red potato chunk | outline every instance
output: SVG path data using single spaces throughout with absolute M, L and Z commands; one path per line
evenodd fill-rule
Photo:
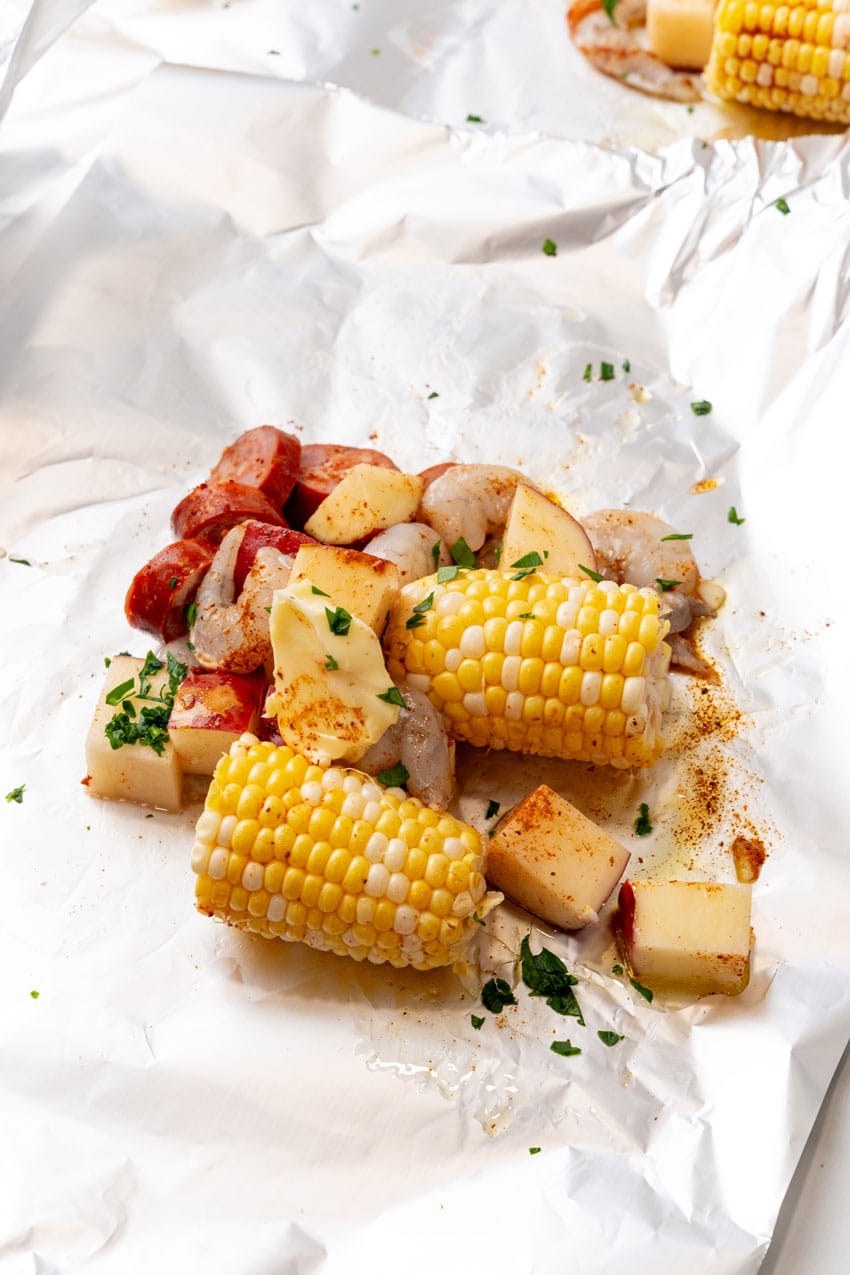
M 184 773 L 211 776 L 218 761 L 244 732 L 256 733 L 265 695 L 266 679 L 262 671 L 251 674 L 237 674 L 221 671 L 209 671 L 195 668 L 191 670 L 178 689 L 168 724 L 169 736 Z
M 295 486 L 284 511 L 287 519 L 292 526 L 302 527 L 319 506 L 352 467 L 358 464 L 381 466 L 394 470 L 399 469 L 391 459 L 379 451 L 372 449 L 330 444 L 308 444 L 302 448 L 300 469 Z

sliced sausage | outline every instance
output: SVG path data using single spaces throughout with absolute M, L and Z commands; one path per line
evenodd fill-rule
M 423 480 L 424 485 L 423 490 L 427 489 L 430 484 L 443 475 L 448 470 L 455 467 L 456 462 L 443 462 L 430 467 L 420 472 L 418 476 Z
M 265 425 L 245 432 L 224 450 L 219 460 L 210 473 L 210 481 L 214 483 L 233 481 L 259 489 L 280 512 L 296 481 L 300 467 L 301 443 L 296 437 L 270 425 Z
M 318 542 L 304 533 L 289 528 L 272 526 L 266 523 L 253 521 L 247 523 L 234 565 L 234 581 L 236 596 L 241 592 L 246 577 L 255 559 L 258 549 L 264 546 L 272 546 L 288 557 L 294 557 L 302 543 L 314 544 Z
M 125 612 L 128 621 L 134 627 L 151 633 L 168 643 L 188 632 L 185 610 L 193 600 L 213 557 L 213 549 L 211 545 L 190 539 L 183 539 L 170 544 L 161 550 L 136 573 L 126 595 Z
M 399 469 L 390 458 L 376 450 L 343 445 L 323 444 L 310 444 L 302 447 L 300 468 L 295 486 L 284 511 L 288 520 L 292 525 L 302 527 L 319 505 L 352 467 L 358 464 L 378 465 L 395 470 Z
M 258 489 L 228 479 L 222 482 L 207 482 L 193 489 L 175 508 L 171 517 L 172 528 L 177 536 L 186 539 L 198 539 L 218 544 L 230 528 L 250 519 L 254 519 L 280 527 L 286 527 L 286 521 L 268 498 Z

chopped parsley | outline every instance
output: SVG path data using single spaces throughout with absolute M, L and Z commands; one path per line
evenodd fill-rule
M 449 582 L 457 578 L 459 571 L 459 567 L 455 565 L 438 567 L 437 576 L 437 580 L 440 584 Z
M 383 770 L 376 776 L 379 783 L 386 787 L 404 787 L 409 777 L 409 772 L 403 763 L 399 762 L 394 767 Z
M 531 551 L 515 562 L 511 564 L 511 568 L 524 568 L 535 567 L 543 565 L 543 559 L 539 553 L 535 551 Z
M 500 803 L 492 799 L 488 803 L 485 815 L 485 819 L 489 820 L 493 818 L 497 815 L 500 808 Z
M 311 591 L 313 595 L 324 597 L 329 597 L 330 595 L 321 589 L 314 585 L 311 586 Z
M 432 546 L 431 551 L 432 560 L 436 571 L 438 565 L 442 541 L 438 539 Z
M 454 561 L 458 566 L 467 569 L 475 568 L 475 557 L 464 538 L 460 537 L 456 543 L 450 547 L 450 553 Z
M 629 374 L 631 371 L 631 365 L 630 361 L 627 357 L 622 364 L 622 369 L 625 374 Z
M 614 379 L 615 375 L 613 364 L 608 362 L 602 361 L 600 365 L 600 381 L 609 381 Z
M 371 51 L 371 55 L 374 56 L 379 56 L 381 52 L 380 48 L 372 48 Z
M 413 612 L 419 614 L 426 612 L 432 608 L 434 603 L 434 593 L 432 591 L 421 601 L 412 608 Z
M 187 673 L 187 666 L 179 661 L 168 651 L 165 664 L 149 651 L 138 674 L 138 688 L 134 677 L 120 684 L 106 696 L 106 702 L 111 708 L 120 704 L 120 711 L 113 716 L 104 728 L 113 751 L 125 745 L 138 744 L 151 747 L 157 755 L 162 755 L 169 740 L 167 726 L 177 690 Z M 158 694 L 152 694 L 152 677 L 163 668 L 167 668 L 167 683 L 161 687 Z M 146 701 L 139 711 L 136 701 Z
M 661 593 L 666 592 L 673 589 L 683 582 L 679 580 L 668 580 L 661 578 L 656 578 L 655 581 Z
M 395 705 L 404 708 L 406 705 L 402 694 L 398 688 L 393 685 L 386 691 L 376 696 L 381 700 L 389 704 Z
M 32 562 L 24 558 L 13 556 L 9 556 L 8 560 L 9 562 L 30 567 L 32 566 Z
M 475 922 L 483 927 L 486 923 L 485 920 L 478 915 L 477 911 L 472 912 L 472 918 Z
M 438 392 L 433 391 L 426 397 L 429 401 L 439 397 Z
M 686 541 L 693 538 L 693 533 L 672 533 L 661 538 L 661 542 L 672 541 Z
M 710 401 L 706 400 L 691 402 L 691 409 L 694 415 L 699 416 L 704 416 L 710 414 L 712 411 L 712 405 Z
M 517 572 L 516 574 L 509 577 L 510 581 L 520 581 L 535 573 L 536 569 L 535 567 L 528 567 Z
M 518 615 L 517 619 L 535 619 L 533 612 L 523 612 Z
M 601 0 L 602 7 L 604 11 L 613 25 L 616 25 L 616 21 L 614 15 L 614 11 L 619 0 Z
M 471 1021 L 472 1027 L 476 1030 L 480 1030 L 486 1020 L 483 1016 L 479 1016 L 471 1013 Z
M 573 989 L 578 982 L 577 978 L 569 973 L 564 963 L 557 955 L 543 947 L 537 956 L 531 953 L 528 935 L 522 939 L 520 951 L 522 980 L 529 989 L 531 995 L 545 997 L 547 1005 L 557 1013 L 574 1017 L 584 1026 L 584 1019 Z
M 582 378 L 584 382 L 590 382 L 592 379 L 592 363 L 587 363 L 584 370 Z
M 634 824 L 634 831 L 636 835 L 641 836 L 649 835 L 653 829 L 649 815 L 649 808 L 647 803 L 641 803 L 639 807 L 639 812 Z
M 341 606 L 337 606 L 333 611 L 327 607 L 325 609 L 326 618 L 330 629 L 333 634 L 340 636 L 346 636 L 349 632 L 352 617 L 350 613 Z
M 557 256 L 557 244 L 550 238 L 545 238 L 541 247 L 543 254 L 552 257 Z
M 484 1007 L 493 1014 L 500 1014 L 506 1006 L 513 1005 L 517 1003 L 509 984 L 504 979 L 492 978 L 483 986 L 481 997 Z
M 541 1152 L 542 1148 L 538 1146 L 533 1147 L 529 1147 L 528 1150 L 530 1155 L 535 1155 Z
M 581 564 L 578 564 L 580 570 L 596 583 L 600 582 L 603 578 L 602 574 L 591 569 Z
M 280 56 L 280 51 L 276 49 L 268 49 L 268 55 L 275 56 Z
M 111 664 L 111 657 L 105 656 L 104 659 L 104 667 L 108 669 Z
M 480 124 L 485 122 L 483 118 L 477 114 L 469 113 L 466 118 L 466 122 Z
M 625 1038 L 625 1037 L 610 1030 L 600 1030 L 596 1032 L 598 1037 L 607 1047 L 613 1047 Z
M 39 998 L 40 994 L 38 990 L 30 990 L 30 997 L 34 1000 Z
M 791 210 L 787 200 L 783 197 L 779 197 L 774 203 L 774 207 L 783 215 L 788 215 Z
M 612 970 L 612 974 L 616 976 L 621 976 L 623 973 L 623 967 L 618 963 L 613 965 Z
M 556 1040 L 551 1043 L 550 1048 L 552 1052 L 565 1057 L 580 1055 L 582 1052 L 581 1048 L 573 1046 L 569 1040 L 563 1041 Z
M 424 615 L 420 614 L 414 614 L 407 619 L 405 627 L 409 630 L 412 630 L 420 627 L 426 623 Z
M 184 608 L 184 618 L 187 626 L 190 630 L 195 624 L 197 615 L 197 605 L 195 601 L 193 601 Z
M 177 588 L 178 584 L 178 576 L 172 576 L 169 581 L 169 590 L 172 591 Z
M 5 799 L 7 803 L 11 803 L 22 804 L 23 800 L 23 796 L 26 784 L 18 786 L 7 793 Z
M 335 671 L 339 669 L 339 665 L 336 659 L 330 654 L 326 654 L 325 663 L 324 667 L 328 671 Z
M 639 983 L 633 976 L 629 981 L 632 987 L 651 1004 L 653 997 L 653 991 Z
M 741 525 L 747 520 L 738 516 L 736 509 L 733 505 L 729 510 L 727 516 L 727 521 L 734 525 Z

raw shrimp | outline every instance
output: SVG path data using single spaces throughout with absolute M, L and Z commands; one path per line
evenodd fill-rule
M 434 573 L 438 565 L 448 565 L 451 559 L 445 544 L 433 528 L 421 522 L 397 524 L 380 533 L 370 541 L 367 547 L 367 553 L 395 563 L 398 568 L 401 586 Z M 440 545 L 435 563 L 434 545 Z
M 434 809 L 443 810 L 448 806 L 454 787 L 454 745 L 448 736 L 441 716 L 423 693 L 402 685 L 401 690 L 405 703 L 396 721 L 355 765 L 373 776 L 401 762 L 410 775 L 405 785 L 410 793 Z
M 488 536 L 503 528 L 518 481 L 528 481 L 515 470 L 503 466 L 472 464 L 454 466 L 432 482 L 424 492 L 419 510 L 419 517 L 436 531 L 449 549 L 462 537 L 473 552 L 480 549 Z
M 567 12 L 568 27 L 574 43 L 595 69 L 649 95 L 683 103 L 696 103 L 704 98 L 701 77 L 697 72 L 673 70 L 641 44 L 638 31 L 646 21 L 646 0 L 619 0 L 610 18 L 599 0 L 575 0 Z
M 723 600 L 723 591 L 709 581 L 702 580 L 688 540 L 667 538 L 676 535 L 675 529 L 658 517 L 647 513 L 618 509 L 606 509 L 582 518 L 582 524 L 594 547 L 600 572 L 607 578 L 649 588 L 659 582 L 675 582 L 675 586 L 662 591 L 661 609 L 670 626 L 670 642 L 673 663 L 692 672 L 707 676 L 712 669 L 694 650 L 685 633 L 696 617 L 714 615 Z
M 260 547 L 237 599 L 235 600 L 234 567 L 245 530 L 241 525 L 231 529 L 225 536 L 206 574 L 196 597 L 196 617 L 190 633 L 197 662 L 206 668 L 246 674 L 263 665 L 270 665 L 273 658 L 269 630 L 269 611 L 274 591 L 288 584 L 293 560 L 271 546 Z

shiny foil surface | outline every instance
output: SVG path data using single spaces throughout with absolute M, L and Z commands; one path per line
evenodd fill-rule
M 845 486 L 840 450 L 848 393 L 848 152 L 843 135 L 733 139 L 717 108 L 652 102 L 594 74 L 569 43 L 559 4 L 447 3 L 84 3 L 11 0 L 0 32 L 0 587 L 3 729 L 0 777 L 0 834 L 6 894 L 0 933 L 0 1270 L 7 1274 L 172 1270 L 191 1275 L 454 1269 L 606 1275 L 622 1260 L 635 1275 L 757 1271 L 798 1159 L 846 1043 L 850 1024 L 846 764 L 846 597 L 835 537 Z M 515 465 L 581 515 L 606 505 L 653 511 L 687 534 L 704 574 L 723 583 L 728 601 L 700 638 L 721 680 L 707 689 L 677 673 L 665 757 L 652 771 L 624 777 L 569 764 L 463 752 L 458 812 L 485 831 L 490 800 L 507 807 L 545 779 L 632 850 L 631 875 L 733 881 L 732 839 L 752 836 L 768 850 L 754 893 L 752 979 L 739 998 L 644 998 L 619 974 L 609 915 L 593 931 L 559 935 L 507 904 L 481 931 L 478 967 L 463 977 L 391 972 L 240 934 L 195 914 L 189 857 L 197 803 L 178 815 L 92 800 L 85 791 L 84 741 L 108 655 L 150 646 L 124 619 L 123 597 L 134 572 L 169 538 L 169 511 L 241 431 L 266 422 L 315 440 L 380 447 L 411 472 L 446 459 Z M 518 1006 L 495 1019 L 479 1003 L 483 977 L 513 977 L 513 955 L 527 932 L 568 962 L 587 1025 L 560 1018 L 517 986 Z M 640 802 L 652 809 L 652 836 L 633 833 Z M 582 1055 L 559 1057 L 549 1045 L 568 1036 Z M 624 1037 L 606 1049 L 598 1030 Z

